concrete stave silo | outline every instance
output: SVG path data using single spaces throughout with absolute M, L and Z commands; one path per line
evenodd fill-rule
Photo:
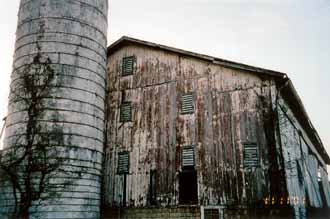
M 63 189 L 55 200 L 46 200 L 44 206 L 36 205 L 31 207 L 32 217 L 51 218 L 64 218 L 68 219 L 81 218 L 99 218 L 99 212 L 101 188 L 101 178 L 104 136 L 104 116 L 106 69 L 107 21 L 108 2 L 104 0 L 21 0 L 18 19 L 11 88 L 13 93 L 20 79 L 20 70 L 30 66 L 36 59 L 45 60 L 40 63 L 41 67 L 46 60 L 48 65 L 54 72 L 54 82 L 48 85 L 50 91 L 48 95 L 42 98 L 42 103 L 45 111 L 40 122 L 46 127 L 56 126 L 61 128 L 62 145 L 53 145 L 59 148 L 59 157 L 64 157 L 66 161 L 61 168 L 74 174 L 72 175 L 58 173 L 51 181 L 55 184 L 70 179 L 70 186 Z M 26 121 L 28 116 L 25 108 L 21 102 L 13 99 L 12 93 L 9 99 L 8 114 L 6 126 L 5 149 L 10 147 L 14 136 L 23 135 L 27 132 Z M 4 211 L 5 207 L 0 207 Z

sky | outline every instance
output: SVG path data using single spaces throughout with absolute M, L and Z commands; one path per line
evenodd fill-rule
M 109 17 L 109 30 L 108 39 L 110 44 L 124 35 L 176 47 L 247 64 L 288 73 L 301 98 L 313 124 L 318 132 L 328 152 L 330 153 L 330 115 L 330 0 L 176 0 L 110 0 Z M 0 90 L 0 119 L 6 116 L 8 94 L 14 45 L 19 0 L 2 1 L 0 3 L 0 44 L 1 52 L 0 67 L 1 71 Z

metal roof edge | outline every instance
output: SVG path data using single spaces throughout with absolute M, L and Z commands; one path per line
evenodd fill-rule
M 119 39 L 110 45 L 107 50 L 108 56 L 112 52 L 116 51 L 118 49 L 126 43 L 138 44 L 144 46 L 150 47 L 167 51 L 187 56 L 192 57 L 206 61 L 216 64 L 231 68 L 252 72 L 264 74 L 276 77 L 278 78 L 282 78 L 286 77 L 286 74 L 281 72 L 276 71 L 262 68 L 249 65 L 237 62 L 227 60 L 203 54 L 193 52 L 181 49 L 160 44 L 155 43 L 134 38 L 130 37 L 124 36 Z
M 320 138 L 318 133 L 312 123 L 305 108 L 301 99 L 290 78 L 288 77 L 286 81 L 288 82 L 287 87 L 292 95 L 291 98 L 295 98 L 294 99 L 298 105 L 302 115 L 301 116 L 297 115 L 294 115 L 301 121 L 299 121 L 306 131 L 311 139 L 311 140 L 316 147 L 318 152 L 324 160 L 326 164 L 330 165 L 330 159 L 329 155 L 325 149 L 325 148 L 321 139 Z

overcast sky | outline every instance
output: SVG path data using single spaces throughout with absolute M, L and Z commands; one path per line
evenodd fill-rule
M 330 152 L 330 115 L 330 0 L 138 0 L 110 0 L 109 33 L 109 44 L 124 35 L 125 35 L 214 56 L 287 73 L 292 80 L 328 152 Z M 19 0 L 0 0 L 0 43 L 1 53 L 0 66 L 1 70 L 0 91 L 0 117 L 5 118 L 14 45 Z

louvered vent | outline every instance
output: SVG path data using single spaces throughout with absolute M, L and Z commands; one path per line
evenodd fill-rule
M 190 114 L 194 113 L 194 95 L 191 93 L 187 94 L 185 94 L 181 96 L 181 114 Z
M 124 102 L 126 103 L 122 103 L 120 110 L 120 122 L 126 122 L 131 121 L 131 117 L 132 111 L 131 103 L 129 102 Z
M 135 58 L 134 56 L 129 56 L 131 57 L 124 57 L 122 60 L 122 76 L 132 75 L 133 74 Z
M 182 153 L 181 157 L 182 161 L 182 167 L 185 168 L 193 168 L 195 166 L 195 162 L 194 147 L 190 146 L 188 147 L 186 147 L 182 148 Z
M 244 144 L 244 167 L 248 167 L 246 168 L 258 166 L 259 163 L 258 148 L 256 144 Z
M 129 153 L 127 152 L 123 152 L 118 154 L 118 174 L 128 174 L 129 172 Z

